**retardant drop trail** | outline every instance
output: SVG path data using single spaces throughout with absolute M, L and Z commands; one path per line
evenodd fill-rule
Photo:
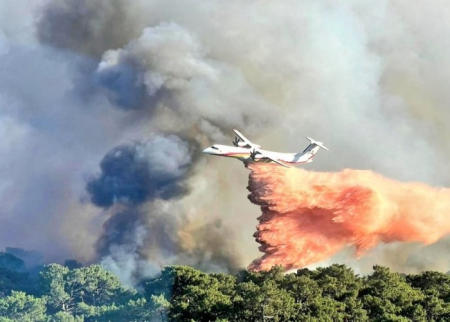
M 266 270 L 275 265 L 283 265 L 285 269 L 300 268 L 327 259 L 347 245 L 355 245 L 357 257 L 367 250 L 382 242 L 388 243 L 398 241 L 431 244 L 450 232 L 450 189 L 443 188 L 438 189 L 417 183 L 403 183 L 388 179 L 370 171 L 352 170 L 347 169 L 340 172 L 331 173 L 307 171 L 300 168 L 284 168 L 274 164 L 251 163 L 246 166 L 251 170 L 249 177 L 249 199 L 254 203 L 261 206 L 262 214 L 258 219 L 257 231 L 254 235 L 264 255 L 250 264 L 249 270 Z

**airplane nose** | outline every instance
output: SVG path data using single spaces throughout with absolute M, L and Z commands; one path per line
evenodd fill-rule
M 201 152 L 208 154 L 212 154 L 212 150 L 209 146 L 208 148 L 206 148 Z

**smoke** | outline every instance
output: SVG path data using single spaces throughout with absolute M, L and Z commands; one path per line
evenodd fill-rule
M 130 17 L 127 11 L 127 7 L 133 10 L 133 6 L 129 6 L 126 2 L 117 0 L 101 0 L 93 2 L 86 0 L 79 1 L 48 1 L 41 8 L 36 30 L 37 39 L 42 43 L 49 44 L 59 48 L 73 50 L 87 55 L 100 56 L 107 50 L 113 48 L 118 48 L 126 44 L 128 40 L 133 38 L 133 31 L 132 24 L 128 20 Z
M 42 256 L 40 253 L 33 251 L 27 251 L 23 249 L 10 247 L 6 247 L 5 252 L 13 255 L 18 258 L 22 260 L 26 268 L 29 270 L 33 269 L 39 266 L 43 265 Z
M 250 164 L 251 173 L 249 179 L 250 201 L 261 206 L 262 212 L 255 235 L 256 239 L 261 245 L 260 250 L 265 253 L 263 257 L 254 261 L 249 268 L 256 270 L 266 270 L 277 264 L 283 265 L 287 269 L 304 267 L 327 259 L 347 246 L 353 246 L 357 256 L 361 256 L 367 251 L 382 243 L 407 242 L 434 243 L 450 232 L 450 223 L 447 218 L 450 208 L 450 189 L 435 189 L 420 183 L 401 183 L 385 178 L 370 171 L 352 170 L 348 169 L 333 173 L 315 172 L 298 169 L 284 169 L 277 166 L 261 164 Z
M 168 200 L 181 197 L 189 192 L 183 184 L 187 175 L 187 171 L 192 160 L 187 142 L 174 135 L 164 136 L 159 135 L 144 142 L 137 142 L 116 147 L 107 153 L 100 163 L 101 173 L 87 182 L 87 189 L 94 204 L 107 210 L 114 206 L 110 211 L 110 218 L 103 224 L 104 234 L 96 241 L 97 251 L 103 264 L 121 277 L 123 284 L 132 285 L 143 276 L 157 272 L 158 266 L 144 261 L 140 249 L 145 246 L 149 239 L 157 244 L 159 239 L 149 235 L 157 234 L 158 229 L 157 225 L 152 225 L 152 231 L 148 232 L 145 220 L 153 215 L 141 210 L 139 206 L 156 199 Z M 162 243 L 157 247 L 163 249 L 169 247 L 168 252 L 172 249 L 171 245 Z
M 222 227 L 222 220 L 201 210 L 187 215 L 187 210 L 190 206 L 186 199 L 178 201 L 182 203 L 182 209 L 169 209 L 177 206 L 174 198 L 188 195 L 188 176 L 183 175 L 190 168 L 189 174 L 200 173 L 195 168 L 198 161 L 198 150 L 190 151 L 192 155 L 186 156 L 187 147 L 172 138 L 153 141 L 142 148 L 118 147 L 107 154 L 100 165 L 102 172 L 101 176 L 87 185 L 93 203 L 102 207 L 108 207 L 122 199 L 129 204 L 140 205 L 139 216 L 128 216 L 128 211 L 112 214 L 104 226 L 104 234 L 99 240 L 102 251 L 96 251 L 100 255 L 107 256 L 106 264 L 117 259 L 116 265 L 124 267 L 120 271 L 132 276 L 136 279 L 156 272 L 139 269 L 131 274 L 126 268 L 138 266 L 129 262 L 145 259 L 160 267 L 166 264 L 191 264 L 202 269 L 211 271 L 234 271 L 245 266 L 234 241 L 227 241 L 225 236 L 233 236 L 229 226 Z M 249 130 L 269 123 L 268 116 L 273 115 L 270 104 L 249 85 L 236 68 L 207 57 L 207 51 L 196 36 L 174 23 L 162 23 L 154 27 L 144 29 L 141 36 L 120 49 L 106 51 L 92 76 L 109 101 L 120 109 L 143 111 L 159 124 L 154 127 L 165 132 L 173 132 L 196 145 L 209 142 L 208 137 L 221 137 L 221 129 L 228 130 L 237 124 L 243 127 L 249 124 Z M 128 242 L 112 239 L 110 222 L 116 220 L 118 216 L 129 223 L 121 228 L 127 236 Z M 143 236 L 134 232 L 142 226 L 146 238 L 133 240 L 130 236 Z M 257 110 L 266 112 L 248 122 L 252 113 Z M 122 254 L 134 254 L 124 262 L 123 255 L 115 256 L 116 251 Z M 154 203 L 158 200 L 166 200 L 162 207 Z M 111 240 L 105 248 L 104 240 Z M 179 218 L 172 218 L 176 212 Z
M 201 222 L 196 218 L 198 214 L 176 211 L 170 206 L 178 201 L 182 204 L 189 194 L 188 179 L 192 174 L 189 170 L 195 158 L 191 157 L 198 151 L 193 143 L 189 144 L 175 135 L 158 135 L 144 142 L 137 142 L 117 147 L 108 152 L 100 163 L 101 173 L 91 179 L 87 184 L 87 189 L 94 204 L 105 209 L 108 218 L 103 225 L 103 233 L 96 243 L 96 251 L 102 264 L 117 274 L 126 285 L 133 285 L 143 278 L 157 274 L 164 264 L 189 264 L 208 271 L 234 271 L 243 266 L 236 252 L 235 246 L 224 237 L 233 235 L 227 227 L 223 227 L 220 220 Z M 222 236 L 218 241 L 217 236 Z
M 206 270 L 225 271 L 244 266 L 258 254 L 252 237 L 257 211 L 246 199 L 246 170 L 236 162 L 199 156 L 200 147 L 232 141 L 230 129 L 238 128 L 252 140 L 270 150 L 299 151 L 305 147 L 298 139 L 306 135 L 325 142 L 332 149 L 329 154 L 316 157 L 311 169 L 339 171 L 343 168 L 370 169 L 397 180 L 422 182 L 436 186 L 448 186 L 450 174 L 446 163 L 450 155 L 447 104 L 450 98 L 445 85 L 450 77 L 448 54 L 449 13 L 446 1 L 377 1 L 314 2 L 310 0 L 277 2 L 205 1 L 191 0 L 181 3 L 171 0 L 130 1 L 18 0 L 0 3 L 0 150 L 2 157 L 0 161 L 0 247 L 12 246 L 39 251 L 48 260 L 61 262 L 68 257 L 87 262 L 102 260 L 129 282 L 165 264 L 176 263 L 192 265 Z M 445 241 L 424 248 L 407 243 L 377 247 L 372 252 L 371 261 L 401 270 L 408 267 L 449 270 L 450 264 L 441 259 L 447 245 Z M 161 140 L 173 149 L 165 149 L 154 140 Z M 371 266 L 364 258 L 355 265 Z M 165 161 L 152 160 L 161 155 Z
M 191 161 L 188 144 L 176 136 L 157 136 L 143 143 L 130 144 L 117 147 L 107 153 L 100 163 L 101 175 L 91 180 L 86 187 L 91 196 L 92 202 L 98 206 L 107 208 L 117 202 L 135 204 L 139 204 L 155 198 L 170 199 L 187 193 L 187 188 L 182 186 L 182 181 L 186 174 Z
M 232 66 L 208 57 L 207 50 L 196 35 L 172 22 L 163 23 L 151 28 L 145 28 L 139 38 L 128 43 L 124 48 L 105 52 L 94 76 L 112 102 L 123 109 L 147 109 L 150 116 L 152 111 L 166 109 L 165 113 L 170 113 L 170 124 L 166 124 L 164 130 L 180 132 L 180 129 L 198 126 L 202 133 L 211 135 L 219 129 L 230 130 L 233 126 L 248 127 L 251 133 L 257 128 L 267 124 L 268 117 L 275 117 L 270 104 L 248 84 L 239 70 Z M 267 115 L 255 115 L 263 112 Z

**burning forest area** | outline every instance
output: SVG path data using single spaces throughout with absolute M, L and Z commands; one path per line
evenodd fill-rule
M 446 0 L 340 1 L 289 0 L 285 1 L 119 0 L 17 0 L 0 2 L 0 321 L 404 321 L 450 321 L 450 256 L 450 170 L 449 92 L 450 70 L 450 12 Z

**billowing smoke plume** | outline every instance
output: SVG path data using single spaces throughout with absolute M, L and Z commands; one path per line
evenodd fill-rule
M 188 188 L 184 186 L 189 166 L 192 160 L 189 144 L 173 134 L 168 136 L 156 136 L 144 142 L 137 142 L 116 147 L 107 153 L 100 163 L 101 173 L 88 182 L 87 189 L 94 204 L 107 210 L 113 207 L 110 211 L 110 217 L 103 225 L 104 233 L 97 242 L 97 251 L 103 263 L 121 277 L 124 283 L 131 284 L 142 275 L 156 273 L 158 266 L 142 260 L 142 253 L 141 248 L 146 246 L 146 242 L 150 239 L 154 244 L 161 240 L 150 235 L 160 234 L 161 226 L 152 225 L 152 232 L 147 231 L 146 224 L 146 218 L 151 217 L 151 213 L 141 210 L 140 206 L 156 199 L 169 200 L 175 198 L 179 198 L 188 193 Z M 156 247 L 169 253 L 174 249 L 174 243 L 161 243 Z
M 251 139 L 269 149 L 297 152 L 305 147 L 299 138 L 308 135 L 325 142 L 331 149 L 330 154 L 317 156 L 311 167 L 316 170 L 369 169 L 398 180 L 419 181 L 435 186 L 449 186 L 450 173 L 447 165 L 450 154 L 447 102 L 450 98 L 446 85 L 450 77 L 447 1 L 344 1 L 285 1 L 281 2 L 241 1 L 108 0 L 19 0 L 0 2 L 0 177 L 0 249 L 9 246 L 36 250 L 44 254 L 46 260 L 59 261 L 72 257 L 85 263 L 100 260 L 130 281 L 165 264 L 180 263 L 217 271 L 246 266 L 258 254 L 252 236 L 258 212 L 246 199 L 247 172 L 238 162 L 200 156 L 200 149 L 214 143 L 230 143 L 231 128 L 238 128 Z M 377 247 L 368 262 L 359 261 L 356 265 L 386 264 L 400 271 L 407 267 L 449 270 L 450 263 L 438 255 L 448 247 L 444 241 L 425 248 L 406 243 Z M 160 163 L 160 155 L 167 155 L 174 163 Z M 176 146 L 178 153 L 161 146 Z
M 260 250 L 265 253 L 263 257 L 254 261 L 249 267 L 254 270 L 269 269 L 275 265 L 282 265 L 287 269 L 304 267 L 327 259 L 347 246 L 355 246 L 356 255 L 360 256 L 380 243 L 409 242 L 434 243 L 444 236 L 450 233 L 450 222 L 447 217 L 450 212 L 450 189 L 435 189 L 419 183 L 402 183 L 387 179 L 370 171 L 346 170 L 333 173 L 307 171 L 302 169 L 286 169 L 276 166 L 264 164 L 250 164 L 251 173 L 249 179 L 250 201 L 261 206 L 262 212 L 255 235 L 256 239 L 261 245 Z
M 156 137 L 146 142 L 119 146 L 108 152 L 100 163 L 101 175 L 88 183 L 87 189 L 92 197 L 92 202 L 98 206 L 108 208 L 117 202 L 136 205 L 155 198 L 170 199 L 185 194 L 187 189 L 181 185 L 191 162 L 191 157 L 188 145 L 177 136 L 172 135 L 167 137 L 163 136 Z

